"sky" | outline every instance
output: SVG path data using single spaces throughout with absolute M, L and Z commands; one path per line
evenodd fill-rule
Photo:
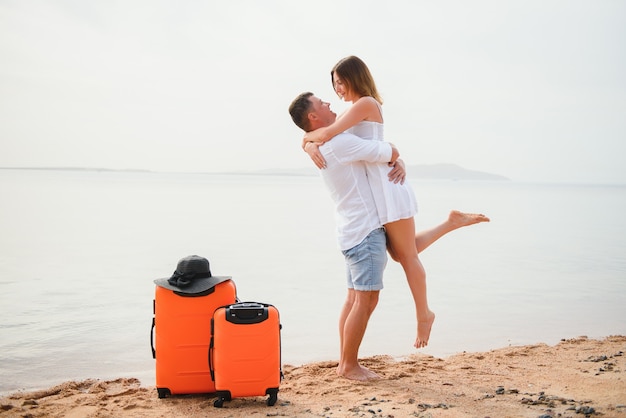
M 294 96 L 310 90 L 340 112 L 347 107 L 332 91 L 330 69 L 341 58 L 355 54 L 367 63 L 384 98 L 385 138 L 396 145 L 407 165 L 448 163 L 525 182 L 626 183 L 626 0 L 423 1 L 419 0 L 358 1 L 234 0 L 0 0 L 0 167 L 78 167 L 149 170 L 171 172 L 211 172 L 301 168 L 313 165 L 300 148 L 302 133 L 291 121 L 287 109 Z

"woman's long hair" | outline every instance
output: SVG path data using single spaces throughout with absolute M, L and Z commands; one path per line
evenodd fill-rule
M 334 90 L 334 76 L 335 72 L 339 76 L 350 91 L 361 96 L 371 96 L 381 104 L 384 103 L 378 92 L 373 78 L 366 64 L 359 58 L 355 56 L 348 56 L 337 63 L 331 71 L 331 80 Z

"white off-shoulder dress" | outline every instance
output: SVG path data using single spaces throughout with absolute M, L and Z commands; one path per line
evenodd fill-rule
M 407 181 L 402 184 L 389 181 L 388 174 L 391 169 L 387 164 L 383 164 L 367 163 L 367 170 L 368 179 L 373 193 L 376 206 L 382 225 L 402 219 L 413 217 L 417 212 L 417 202 L 413 191 Z M 384 125 L 380 123 L 371 121 L 362 121 L 346 131 L 365 140 L 373 140 L 384 141 Z

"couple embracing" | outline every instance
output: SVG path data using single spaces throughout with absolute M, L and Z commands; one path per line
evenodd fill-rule
M 339 117 L 330 109 L 330 105 L 310 92 L 300 94 L 290 105 L 289 112 L 295 124 L 306 132 L 302 146 L 317 166 L 335 204 L 339 247 L 345 258 L 348 293 L 339 318 L 340 356 L 337 372 L 340 376 L 355 380 L 368 380 L 378 378 L 376 373 L 359 364 L 358 351 L 370 317 L 377 305 L 380 291 L 383 287 L 383 274 L 388 254 L 402 265 L 414 301 L 417 321 L 417 335 L 414 346 L 420 348 L 427 346 L 435 316 L 428 306 L 425 271 L 418 254 L 445 234 L 461 227 L 490 220 L 484 215 L 451 211 L 447 219 L 433 228 L 416 233 L 414 218 L 417 212 L 417 204 L 412 188 L 405 182 L 406 172 L 397 147 L 383 140 L 382 102 L 371 74 L 365 63 L 357 57 L 349 56 L 338 62 L 330 72 L 333 88 L 339 97 L 353 104 Z

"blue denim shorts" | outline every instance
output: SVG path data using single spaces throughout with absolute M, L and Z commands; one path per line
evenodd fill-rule
M 342 251 L 345 258 L 347 277 L 347 288 L 360 291 L 375 291 L 383 289 L 383 273 L 387 263 L 386 242 L 386 237 L 384 228 L 378 228 L 370 233 L 361 243 L 350 249 Z

